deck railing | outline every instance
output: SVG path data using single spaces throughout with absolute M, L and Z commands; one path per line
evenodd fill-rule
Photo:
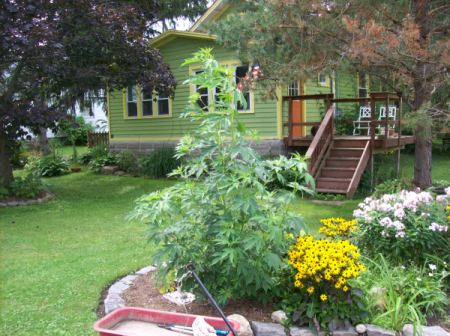
M 318 130 L 313 139 L 311 144 L 308 149 L 306 156 L 309 160 L 308 165 L 308 169 L 311 175 L 315 177 L 315 176 L 319 169 L 321 163 L 331 144 L 333 140 L 333 121 L 334 107 L 330 106 L 327 111 L 320 125 Z
M 350 198 L 353 196 L 357 188 L 362 175 L 364 171 L 371 156 L 371 146 L 369 141 L 368 140 L 365 146 L 361 157 L 355 170 L 355 172 L 351 180 L 347 190 L 346 196 Z

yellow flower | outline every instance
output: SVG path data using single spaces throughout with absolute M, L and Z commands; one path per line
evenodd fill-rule
M 311 286 L 307 288 L 307 292 L 310 294 L 312 294 L 314 292 L 314 288 L 315 287 Z
M 341 289 L 345 292 L 346 292 L 350 289 L 346 286 L 345 286 Z
M 326 301 L 328 297 L 326 296 L 328 295 L 322 294 L 320 297 L 320 298 L 322 301 Z

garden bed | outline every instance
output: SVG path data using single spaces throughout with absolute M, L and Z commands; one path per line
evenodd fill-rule
M 139 275 L 133 282 L 129 288 L 124 292 L 122 296 L 125 301 L 127 306 L 148 308 L 165 311 L 211 316 L 218 316 L 207 300 L 201 303 L 195 302 L 185 306 L 179 306 L 170 302 L 162 296 L 159 290 L 155 285 L 155 281 L 151 275 Z M 259 303 L 247 300 L 240 300 L 238 301 L 232 301 L 223 308 L 226 315 L 237 314 L 244 316 L 250 321 L 254 321 L 271 322 L 271 313 L 275 310 L 271 304 L 264 305 Z

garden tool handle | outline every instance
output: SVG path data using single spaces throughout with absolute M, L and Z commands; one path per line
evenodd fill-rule
M 211 304 L 224 321 L 227 326 L 233 334 L 234 336 L 238 336 L 237 332 L 236 332 L 227 318 L 215 300 L 204 285 L 196 273 L 194 265 L 192 263 L 187 266 L 187 267 L 207 298 Z

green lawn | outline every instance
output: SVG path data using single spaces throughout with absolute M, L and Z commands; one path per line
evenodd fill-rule
M 57 199 L 46 204 L 18 208 L 0 209 L 0 247 L 1 251 L 0 288 L 1 315 L 0 335 L 91 335 L 92 323 L 96 320 L 95 311 L 101 290 L 115 278 L 130 271 L 149 264 L 144 224 L 127 222 L 125 216 L 133 207 L 133 201 L 142 194 L 170 185 L 172 182 L 151 180 L 140 178 L 125 178 L 95 175 L 91 173 L 84 172 L 46 180 L 51 184 L 51 188 L 57 195 Z
M 145 193 L 170 185 L 174 182 L 149 180 L 141 178 L 96 175 L 89 171 L 46 180 L 57 196 L 56 200 L 40 205 L 16 208 L 0 209 L 0 318 L 0 335 L 93 335 L 91 328 L 96 318 L 95 311 L 102 289 L 119 276 L 149 264 L 149 249 L 145 236 L 145 227 L 142 223 L 128 222 L 125 217 L 133 207 L 135 199 Z M 340 206 L 315 204 L 310 200 L 299 200 L 293 208 L 304 216 L 306 225 L 316 232 L 320 218 L 337 216 L 350 217 L 359 200 L 346 201 Z M 433 173 L 436 179 L 449 179 L 447 170 L 449 158 L 434 156 Z M 403 173 L 412 177 L 412 156 L 402 156 Z
M 432 176 L 433 180 L 445 180 L 450 182 L 450 174 L 449 170 L 450 166 L 450 154 L 433 154 L 432 161 Z M 414 171 L 414 155 L 410 154 L 406 154 L 401 156 L 401 170 L 402 176 L 413 179 Z

